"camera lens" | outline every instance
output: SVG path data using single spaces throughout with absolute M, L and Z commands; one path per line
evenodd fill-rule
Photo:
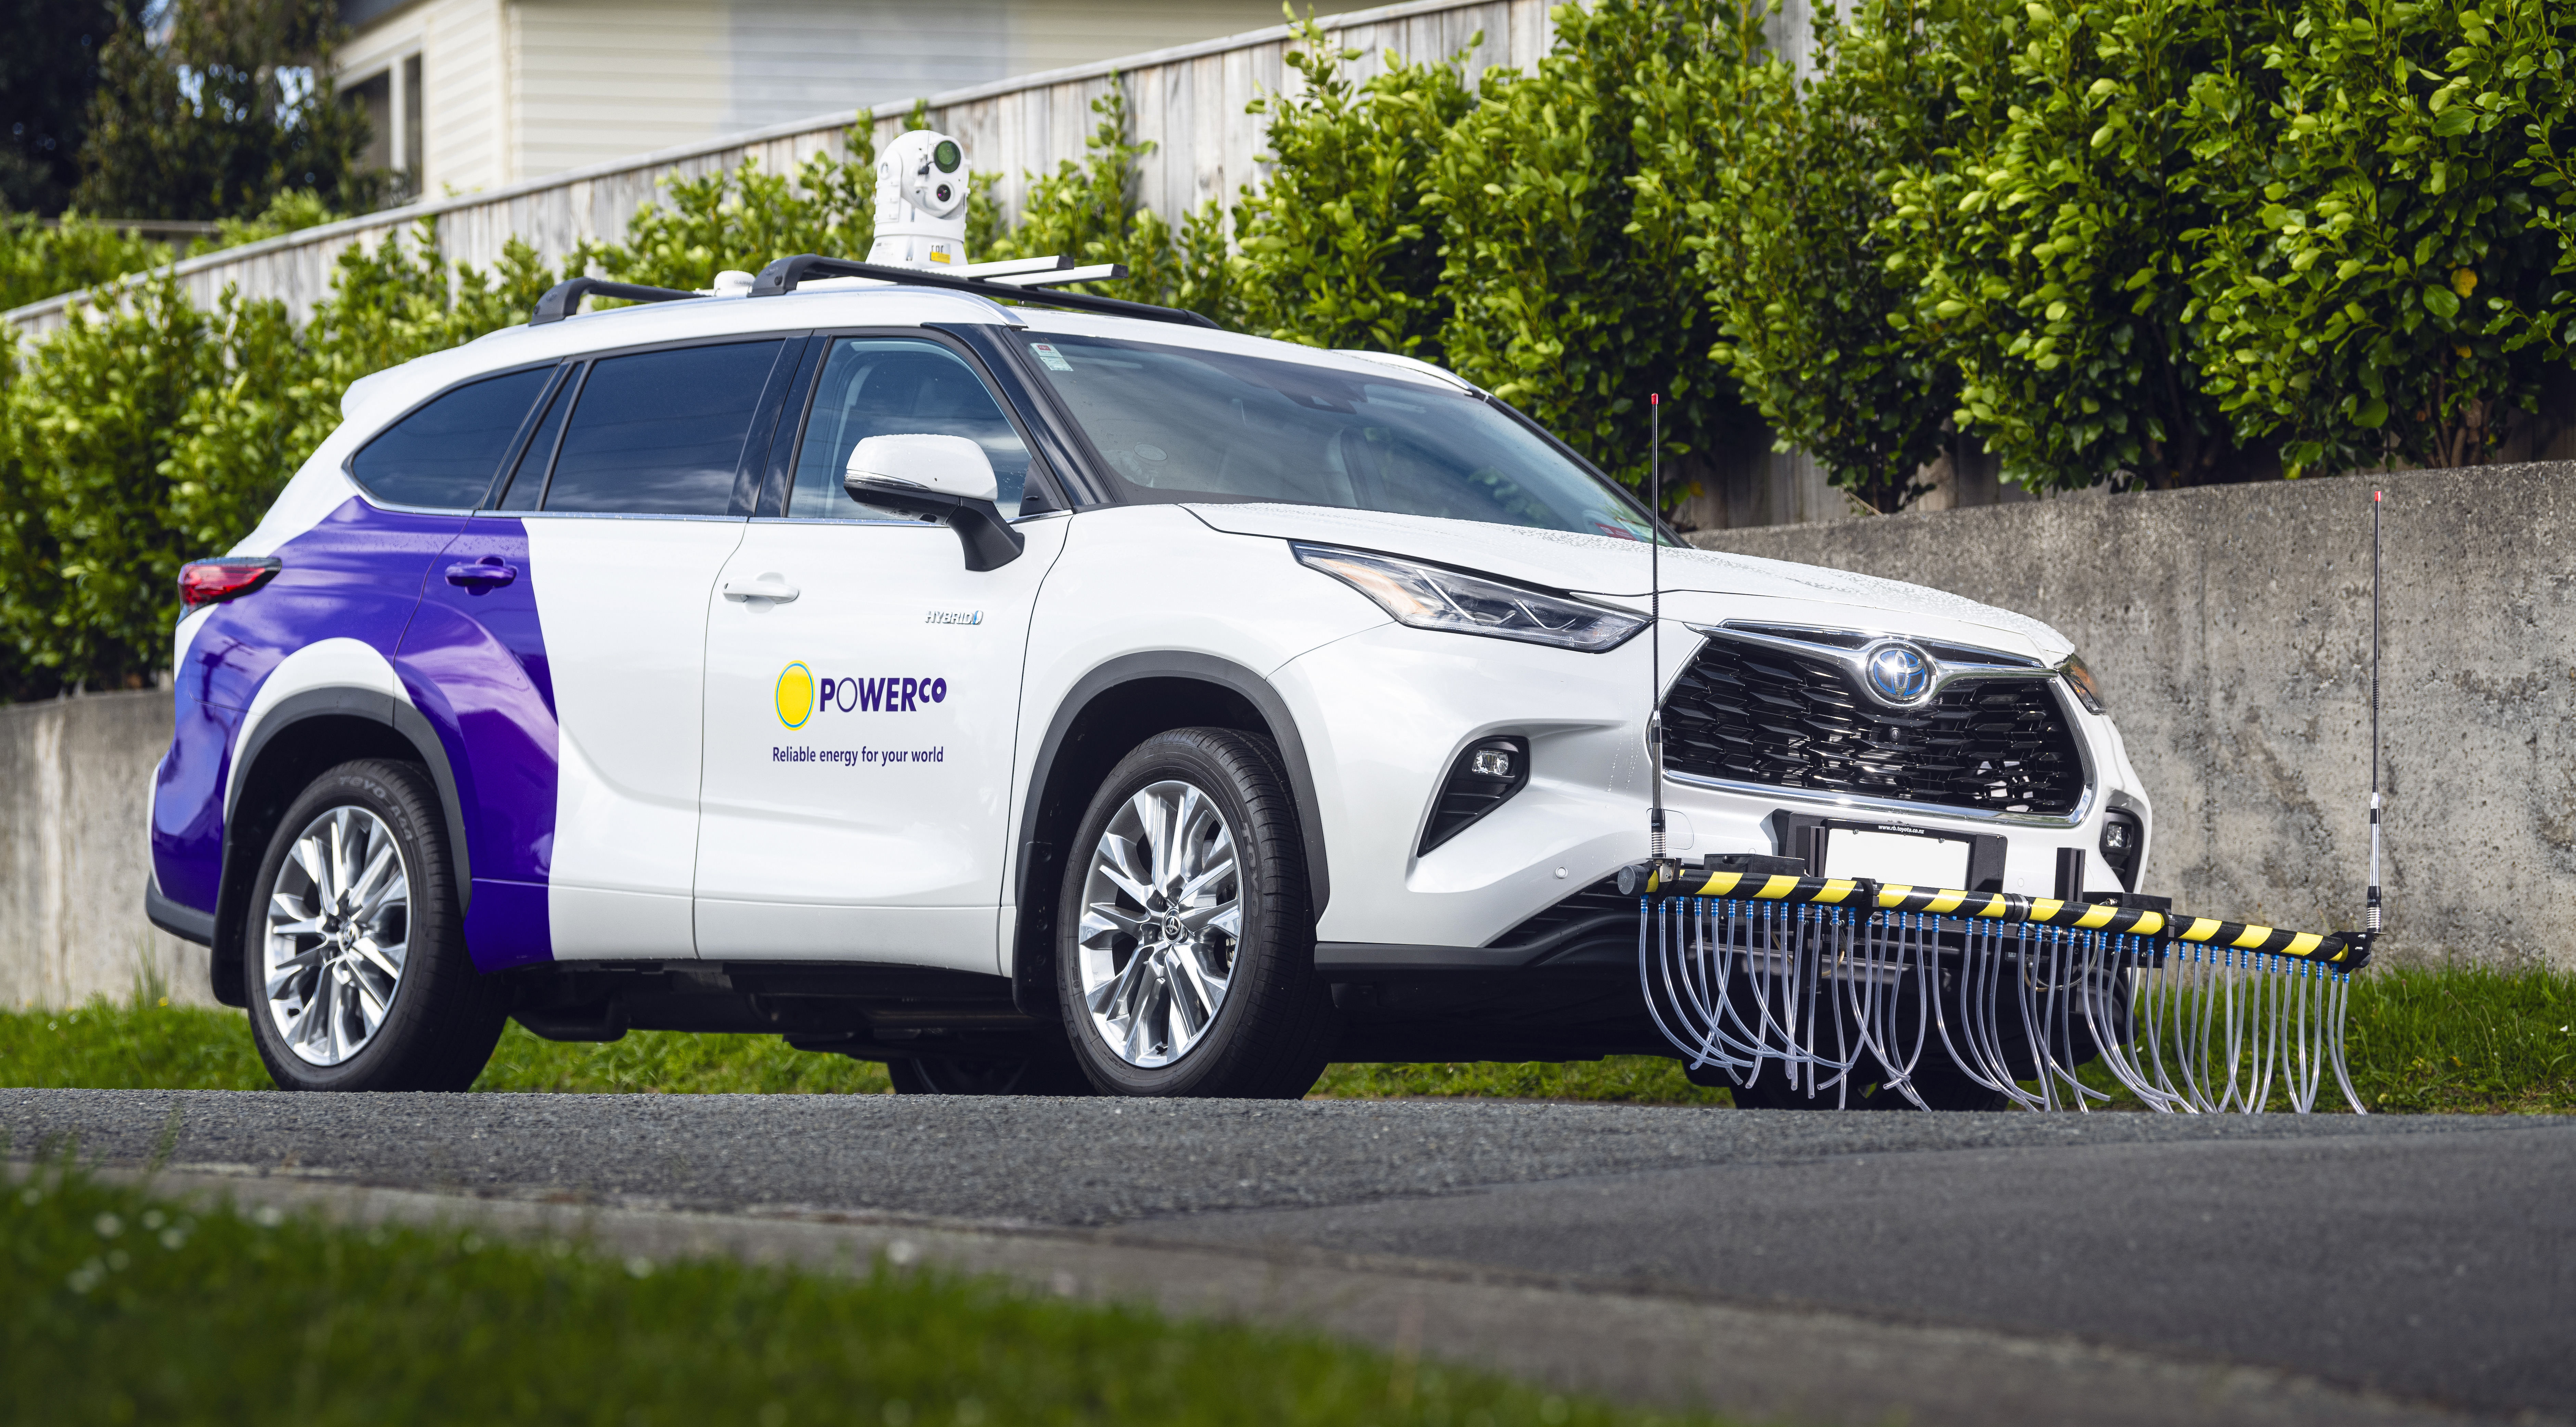
M 933 160 L 935 167 L 944 173 L 954 173 L 958 168 L 962 160 L 962 155 L 958 145 L 952 140 L 942 140 L 934 149 Z
M 934 197 L 936 202 L 943 205 L 951 201 L 952 191 L 950 186 L 944 183 L 937 186 L 934 191 Z

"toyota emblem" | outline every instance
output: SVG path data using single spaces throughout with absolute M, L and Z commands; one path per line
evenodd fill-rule
M 1875 646 L 1863 656 L 1864 673 L 1869 692 L 1882 701 L 1894 705 L 1910 705 L 1921 701 L 1931 692 L 1936 668 L 1934 661 L 1920 649 L 1900 641 L 1890 641 Z

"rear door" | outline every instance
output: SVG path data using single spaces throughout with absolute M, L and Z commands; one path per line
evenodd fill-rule
M 875 434 L 958 434 L 978 441 L 994 464 L 1005 515 L 1018 511 L 1031 458 L 1021 433 L 965 356 L 926 336 L 894 335 L 825 338 L 780 511 L 752 520 L 709 600 L 705 780 L 697 875 L 697 934 L 702 955 L 732 959 L 869 960 L 994 972 L 1021 673 L 1031 606 L 1068 526 L 1064 518 L 1018 519 L 1026 553 L 994 572 L 969 572 L 953 531 L 852 502 L 840 478 L 857 441 Z M 782 422 L 782 443 L 801 426 Z
M 740 542 L 758 467 L 801 337 L 694 344 L 607 356 L 573 366 L 555 391 L 495 505 L 472 521 L 430 583 L 421 628 L 424 660 L 444 659 L 462 693 L 508 711 L 492 725 L 476 799 L 491 849 L 479 844 L 467 934 L 484 966 L 548 959 L 695 957 L 689 894 L 694 874 L 707 601 L 718 570 Z

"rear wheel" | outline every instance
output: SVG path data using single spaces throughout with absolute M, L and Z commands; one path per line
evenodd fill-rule
M 1098 790 L 1076 836 L 1059 907 L 1057 967 L 1068 1040 L 1081 1067 L 1104 1094 L 1295 1099 L 1310 1088 L 1326 1063 L 1333 1023 L 1329 991 L 1315 976 L 1302 836 L 1277 755 L 1269 740 L 1236 730 L 1199 728 L 1157 734 L 1126 756 Z
M 507 1001 L 501 988 L 472 967 L 464 942 L 459 899 L 436 795 L 424 773 L 412 765 L 368 758 L 343 764 L 315 779 L 287 810 L 256 874 L 244 945 L 245 994 L 257 1049 L 276 1083 L 286 1090 L 464 1090 L 481 1073 L 504 1024 Z

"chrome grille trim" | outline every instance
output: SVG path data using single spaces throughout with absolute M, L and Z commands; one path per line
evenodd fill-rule
M 1688 625 L 1706 638 L 1767 650 L 1836 669 L 1857 698 L 1862 698 L 1861 656 L 1876 640 L 1903 639 L 1933 654 L 1941 667 L 1932 691 L 1910 709 L 1931 709 L 1943 689 L 1968 680 L 2014 679 L 2045 685 L 2059 731 L 2074 750 L 2077 762 L 2075 797 L 2066 812 L 2015 811 L 1949 801 L 1887 797 L 1838 789 L 1790 786 L 1677 768 L 1668 748 L 1666 777 L 1672 782 L 1818 807 L 1897 815 L 1905 818 L 1948 817 L 1979 823 L 2061 828 L 2080 825 L 2092 814 L 2098 800 L 2099 776 L 2092 748 L 2063 677 L 2064 661 L 2049 665 L 2023 656 L 1888 631 L 1729 622 L 1721 625 Z M 1668 740 L 1691 716 L 1686 710 L 1678 720 L 1672 712 L 1673 693 L 1698 667 L 1708 648 L 1702 645 L 1666 694 Z M 1975 656 L 1980 662 L 1953 659 L 1959 655 Z M 1818 635 L 1824 638 L 1796 638 L 1793 634 Z

